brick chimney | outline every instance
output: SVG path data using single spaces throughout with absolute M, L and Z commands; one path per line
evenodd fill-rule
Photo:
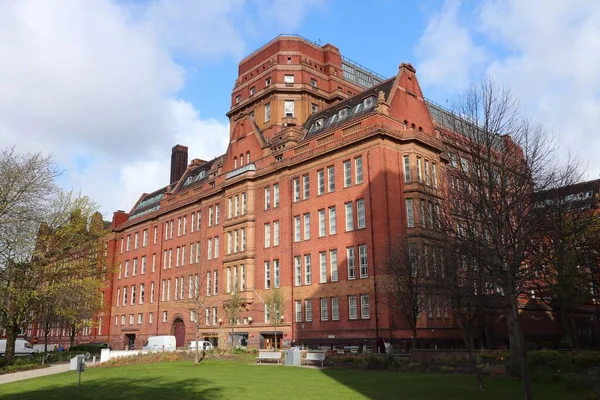
M 176 183 L 183 175 L 186 170 L 188 161 L 188 147 L 181 145 L 177 145 L 172 148 L 171 162 L 170 177 L 170 184 Z

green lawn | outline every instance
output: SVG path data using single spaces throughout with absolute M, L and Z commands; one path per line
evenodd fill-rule
M 77 373 L 71 372 L 8 384 L 0 385 L 0 399 L 129 399 L 242 399 L 246 400 L 291 399 L 397 399 L 423 400 L 428 399 L 461 400 L 476 399 L 495 400 L 520 399 L 520 382 L 506 378 L 486 378 L 487 391 L 483 393 L 476 390 L 473 377 L 465 375 L 415 374 L 339 369 L 333 368 L 324 370 L 267 365 L 257 365 L 236 361 L 205 360 L 198 367 L 189 362 L 158 363 L 104 368 L 89 368 L 82 374 L 82 392 L 77 393 Z M 568 394 L 561 385 L 534 385 L 536 398 L 546 400 L 579 398 L 576 394 Z

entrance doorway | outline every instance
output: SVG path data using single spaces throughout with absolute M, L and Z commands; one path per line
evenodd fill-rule
M 180 318 L 176 318 L 173 323 L 172 331 L 176 339 L 176 346 L 177 348 L 186 346 L 185 345 L 185 326 L 184 321 Z
M 126 334 L 127 344 L 127 349 L 130 350 L 134 350 L 135 348 L 135 343 L 136 335 L 134 334 Z
M 260 348 L 267 349 L 274 348 L 275 344 L 275 340 L 277 340 L 277 348 L 282 350 L 283 346 L 283 332 L 277 331 L 275 336 L 275 332 L 271 332 L 269 333 L 265 332 L 261 332 L 261 339 Z

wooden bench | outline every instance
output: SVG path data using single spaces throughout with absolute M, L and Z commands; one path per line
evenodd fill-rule
M 319 362 L 321 363 L 321 367 L 323 367 L 323 363 L 326 357 L 326 353 L 322 352 L 308 352 L 305 359 L 305 363 L 307 366 L 309 361 Z
M 263 360 L 270 361 L 275 361 L 279 364 L 281 359 L 282 353 L 278 351 L 260 351 L 258 356 L 257 359 L 260 364 Z

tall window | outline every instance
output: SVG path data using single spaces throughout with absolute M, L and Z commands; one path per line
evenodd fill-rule
M 293 181 L 294 197 L 294 202 L 296 202 L 300 200 L 300 178 L 296 177 Z
M 274 184 L 273 187 L 273 198 L 274 208 L 279 207 L 280 199 L 280 197 L 279 184 Z
M 294 239 L 296 243 L 297 242 L 301 240 L 301 233 L 300 220 L 300 216 L 295 216 L 294 219 L 294 229 L 295 235 Z
M 215 225 L 218 225 L 220 222 L 220 206 L 221 205 L 217 204 L 215 206 Z
M 310 186 L 309 175 L 305 175 L 301 178 L 303 178 L 303 199 L 308 199 L 310 194 Z
M 419 215 L 420 223 L 421 227 L 425 227 L 425 202 L 424 200 L 420 200 L 419 203 Z
M 143 232 L 143 235 L 142 246 L 145 247 L 148 245 L 148 231 L 146 228 Z
M 302 301 L 300 300 L 296 300 L 295 303 L 295 322 L 302 322 Z
M 354 158 L 355 164 L 355 184 L 359 184 L 363 183 L 363 161 L 361 156 Z
M 369 296 L 370 295 L 365 294 L 360 296 L 361 302 L 361 318 L 364 319 L 369 319 L 370 317 Z
M 273 224 L 273 246 L 277 246 L 279 245 L 280 237 L 280 226 L 279 221 L 274 221 Z
M 326 298 L 321 298 L 320 301 L 320 309 L 321 321 L 327 321 L 328 319 L 328 299 Z
M 305 268 L 305 285 L 311 285 L 312 281 L 311 278 L 311 255 L 309 254 L 304 256 Z
M 319 270 L 320 274 L 320 278 L 319 282 L 322 283 L 327 283 L 327 269 L 326 256 L 326 252 L 320 252 L 319 255 L 319 266 L 320 266 Z
M 414 227 L 414 223 L 413 204 L 413 200 L 409 197 L 406 201 L 407 222 L 408 227 Z
M 146 272 L 147 263 L 146 260 L 146 256 L 142 256 L 141 261 L 141 274 L 145 274 Z
M 265 289 L 270 289 L 271 287 L 271 272 L 270 261 L 265 261 L 264 263 L 265 283 Z
M 264 223 L 264 246 L 265 248 L 269 248 L 271 244 L 271 232 L 270 223 L 266 223 L 265 225 Z
M 280 286 L 280 264 L 279 260 L 274 260 L 273 262 L 274 282 L 274 286 L 275 288 L 279 288 Z
M 321 169 L 317 171 L 318 189 L 318 195 L 320 195 L 324 194 L 325 190 L 325 173 L 324 169 Z
M 425 181 L 426 185 L 430 185 L 430 173 L 429 164 L 429 160 L 425 160 L 424 162 L 425 170 Z
M 325 216 L 325 210 L 323 209 L 319 210 L 318 209 L 318 213 L 319 233 L 319 237 L 322 237 L 326 235 Z
M 348 187 L 351 186 L 351 177 L 352 179 L 351 172 L 351 165 L 350 160 L 347 160 L 343 162 L 344 182 L 344 187 Z
M 219 243 L 220 239 L 217 235 L 214 239 L 214 257 L 215 259 L 219 257 Z
M 304 213 L 304 240 L 309 240 L 310 238 L 310 231 L 311 227 L 310 226 L 310 213 L 306 213 L 305 215 Z
M 266 187 L 265 188 L 264 194 L 265 196 L 265 210 L 269 210 L 271 206 L 271 193 L 270 186 Z
M 327 168 L 328 174 L 328 192 L 332 192 L 335 191 L 335 168 L 334 166 L 330 166 Z
M 360 278 L 364 278 L 368 277 L 368 264 L 367 249 L 367 245 L 365 244 L 361 244 L 358 246 L 359 250 L 359 256 L 360 274 Z
M 271 110 L 270 103 L 266 103 L 265 106 L 264 113 L 265 111 L 265 122 L 269 122 L 270 120 L 271 114 Z
M 287 117 L 294 117 L 294 100 L 285 100 L 284 103 L 284 116 Z
M 330 250 L 329 254 L 330 258 L 330 278 L 332 282 L 337 282 L 338 280 L 338 265 L 337 254 L 337 250 Z
M 331 206 L 333 207 L 329 207 L 328 212 L 329 210 L 329 235 L 333 235 L 337 233 L 336 223 L 337 225 L 336 218 L 336 210 L 335 206 Z
M 348 275 L 348 279 L 355 279 L 356 277 L 355 255 L 355 251 L 354 247 L 348 247 L 347 250 L 347 259 Z
M 212 238 L 210 238 L 208 239 L 207 252 L 207 259 L 210 260 L 212 259 Z
M 312 301 L 311 299 L 307 299 L 306 301 L 305 299 L 305 321 L 308 322 L 312 322 Z
M 408 183 L 411 181 L 410 168 L 410 164 L 409 155 L 405 155 L 403 156 L 404 166 L 404 170 L 405 182 Z
M 339 320 L 339 298 L 337 297 L 332 297 L 331 300 L 331 319 L 334 320 Z
M 422 182 L 423 179 L 422 174 L 422 158 L 418 156 L 417 157 L 417 178 L 418 182 Z
M 353 210 L 353 206 L 352 202 L 350 202 L 345 204 L 345 208 L 346 226 L 346 231 L 350 231 L 354 230 Z
M 302 283 L 301 257 L 300 256 L 296 256 L 295 258 L 294 256 L 294 270 L 295 282 L 295 286 L 300 286 Z
M 218 271 L 213 271 L 213 295 L 217 295 L 218 293 Z
M 348 296 L 349 314 L 349 319 L 353 320 L 357 319 L 357 301 L 356 296 Z
M 360 199 L 356 201 L 357 209 L 357 226 L 359 229 L 367 227 L 366 226 L 365 210 L 364 203 L 364 199 Z
M 434 188 L 437 188 L 437 167 L 436 163 L 432 163 L 432 183 Z

